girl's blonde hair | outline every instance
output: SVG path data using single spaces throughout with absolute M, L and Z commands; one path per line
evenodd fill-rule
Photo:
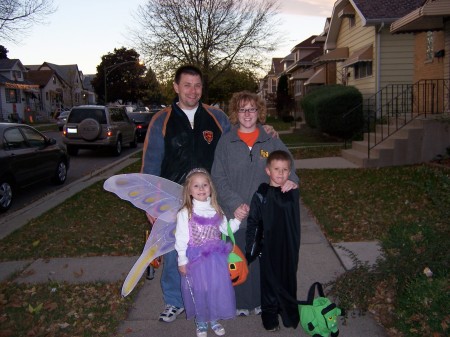
M 229 119 L 231 124 L 236 125 L 239 121 L 238 117 L 239 109 L 247 103 L 251 103 L 253 105 L 257 108 L 257 112 L 258 122 L 263 125 L 266 121 L 267 111 L 266 105 L 263 99 L 258 95 L 254 93 L 247 91 L 241 91 L 233 94 L 229 102 L 228 110 L 229 112 Z
M 211 177 L 207 170 L 202 168 L 195 168 L 187 174 L 185 182 L 183 186 L 182 200 L 182 204 L 181 209 L 185 208 L 188 210 L 188 214 L 189 218 L 191 217 L 193 208 L 193 204 L 192 197 L 189 191 L 192 181 L 193 176 L 202 175 L 206 177 L 210 185 L 210 189 L 211 193 L 210 198 L 212 207 L 216 210 L 217 213 L 223 215 L 223 212 L 217 201 L 217 193 Z

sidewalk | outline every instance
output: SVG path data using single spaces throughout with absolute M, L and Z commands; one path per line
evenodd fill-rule
M 305 299 L 310 285 L 317 281 L 326 283 L 353 266 L 347 251 L 349 250 L 356 254 L 361 261 L 374 262 L 379 253 L 377 242 L 370 242 L 329 244 L 315 220 L 301 203 L 301 237 L 300 260 L 298 272 L 298 299 Z M 71 258 L 45 259 L 6 262 L 0 263 L 0 280 L 4 280 L 17 272 L 21 272 L 15 279 L 16 282 L 42 283 L 50 280 L 76 283 L 98 281 L 122 281 L 138 257 L 89 257 L 87 258 Z M 195 336 L 194 322 L 184 320 L 184 313 L 174 322 L 170 324 L 159 322 L 158 315 L 164 306 L 159 282 L 160 270 L 157 270 L 155 280 L 145 281 L 137 296 L 128 317 L 119 327 L 118 336 L 135 337 L 160 336 Z M 90 177 L 67 186 L 55 195 L 51 195 L 23 209 L 0 220 L 0 238 L 4 237 L 33 218 L 96 181 L 109 177 L 122 168 L 130 164 L 130 159 L 125 158 Z M 374 320 L 368 312 L 365 316 L 350 317 L 346 326 L 340 324 L 340 336 L 351 337 L 359 337 L 363 336 L 380 337 L 386 336 L 385 332 Z M 252 315 L 248 317 L 238 317 L 234 320 L 222 322 L 229 336 L 256 337 L 274 336 L 273 332 L 266 332 L 262 327 L 260 317 Z M 295 160 L 296 168 L 353 168 L 352 164 L 341 158 L 323 158 L 316 160 Z M 299 327 L 295 330 L 282 327 L 277 336 L 308 336 Z M 210 336 L 215 335 L 209 331 Z

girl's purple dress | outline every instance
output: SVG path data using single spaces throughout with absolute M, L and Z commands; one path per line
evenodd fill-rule
M 189 260 L 186 277 L 182 277 L 181 284 L 183 298 L 187 319 L 195 318 L 197 322 L 208 322 L 223 319 L 230 319 L 235 317 L 236 306 L 234 290 L 229 275 L 227 258 L 232 248 L 230 244 L 221 240 L 221 234 L 219 227 L 222 221 L 222 215 L 217 213 L 211 218 L 202 217 L 193 213 L 189 223 L 189 241 L 186 254 Z

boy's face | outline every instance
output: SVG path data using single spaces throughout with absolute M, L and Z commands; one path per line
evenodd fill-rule
M 288 161 L 282 160 L 274 160 L 265 168 L 266 172 L 270 178 L 270 185 L 275 187 L 279 187 L 284 185 L 284 183 L 288 180 L 290 172 L 290 164 Z

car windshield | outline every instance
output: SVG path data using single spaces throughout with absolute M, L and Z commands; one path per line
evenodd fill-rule
M 107 124 L 106 117 L 104 110 L 100 109 L 73 109 L 69 116 L 68 123 L 79 123 L 85 119 L 90 118 L 94 119 L 100 123 L 101 124 Z
M 128 116 L 133 120 L 136 122 L 148 122 L 152 118 L 152 114 L 148 113 L 129 113 Z

